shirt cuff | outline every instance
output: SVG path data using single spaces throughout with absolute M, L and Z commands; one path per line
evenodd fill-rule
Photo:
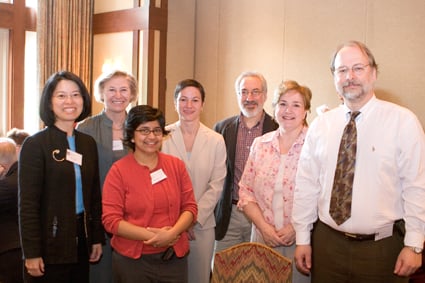
M 407 246 L 422 248 L 423 248 L 424 244 L 424 237 L 421 233 L 413 232 L 406 232 L 406 234 L 404 240 L 404 245 Z
M 296 231 L 296 245 L 310 245 L 311 235 L 310 231 L 306 232 L 300 232 Z

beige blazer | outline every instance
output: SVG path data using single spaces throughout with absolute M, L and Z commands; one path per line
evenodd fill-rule
M 191 153 L 186 152 L 179 121 L 166 127 L 171 133 L 163 139 L 162 152 L 173 155 L 181 159 L 185 164 L 191 178 L 196 201 L 198 205 L 198 223 L 197 228 L 204 229 L 215 227 L 214 209 L 221 195 L 226 174 L 226 148 L 223 136 L 201 124 L 195 139 Z

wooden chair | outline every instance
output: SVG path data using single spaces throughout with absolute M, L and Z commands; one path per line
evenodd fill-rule
M 292 261 L 265 245 L 258 243 L 243 243 L 219 252 L 215 254 L 211 283 L 256 283 L 260 282 L 269 283 L 277 282 L 292 283 Z

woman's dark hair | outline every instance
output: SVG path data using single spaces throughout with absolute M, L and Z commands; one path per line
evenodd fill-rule
M 80 92 L 83 99 L 83 108 L 82 112 L 76 120 L 75 122 L 81 121 L 90 115 L 91 111 L 91 100 L 90 95 L 86 87 L 82 81 L 78 76 L 71 72 L 67 71 L 60 71 L 55 73 L 49 77 L 43 89 L 40 101 L 39 114 L 41 119 L 46 126 L 51 126 L 55 124 L 56 118 L 52 108 L 52 100 L 53 94 L 59 82 L 63 80 L 67 80 L 72 81 L 77 84 Z
M 174 93 L 174 101 L 177 101 L 178 96 L 181 91 L 185 88 L 188 87 L 194 87 L 198 89 L 201 95 L 201 98 L 202 102 L 205 102 L 205 92 L 204 88 L 201 83 L 193 79 L 187 79 L 180 81 L 176 86 Z
M 168 134 L 169 132 L 165 130 L 165 118 L 162 112 L 158 109 L 152 107 L 148 105 L 139 105 L 133 107 L 129 112 L 125 121 L 125 125 L 123 142 L 125 146 L 126 146 L 134 151 L 135 149 L 135 144 L 133 140 L 135 131 L 141 124 L 152 121 L 158 121 L 162 130 L 164 136 Z

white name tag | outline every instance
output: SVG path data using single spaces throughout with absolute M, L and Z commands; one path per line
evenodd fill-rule
M 124 149 L 123 144 L 121 140 L 113 140 L 113 144 L 112 147 L 113 151 L 119 151 Z
M 158 169 L 157 171 L 151 173 L 150 176 L 151 174 L 152 185 L 157 183 L 167 178 L 167 177 L 162 169 Z
M 81 166 L 82 162 L 82 155 L 69 149 L 67 149 L 66 156 L 66 160 L 79 165 Z
M 391 237 L 393 232 L 393 226 L 394 226 L 393 222 L 382 227 L 376 231 L 375 237 L 375 241 L 376 241 L 389 237 Z

